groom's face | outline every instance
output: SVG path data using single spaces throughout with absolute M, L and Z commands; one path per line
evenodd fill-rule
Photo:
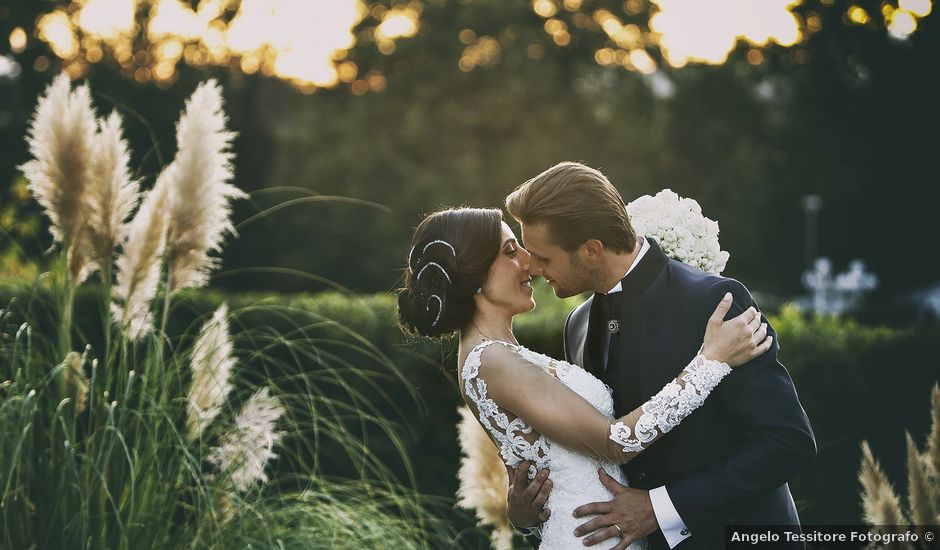
M 552 289 L 557 297 L 564 298 L 579 294 L 592 288 L 590 272 L 580 259 L 577 253 L 570 253 L 554 243 L 549 229 L 545 224 L 521 224 L 521 235 L 525 247 L 531 255 L 529 266 L 530 275 L 543 277 Z

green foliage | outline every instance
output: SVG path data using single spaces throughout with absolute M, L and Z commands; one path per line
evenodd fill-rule
M 0 186 L 0 278 L 8 278 L 24 280 L 33 280 L 40 274 L 35 255 L 36 251 L 24 246 L 25 243 L 34 241 L 40 227 L 40 222 L 36 213 L 24 213 L 29 199 L 26 180 L 20 175 L 5 193 Z
M 815 431 L 820 452 L 816 462 L 790 482 L 803 519 L 807 523 L 859 522 L 855 469 L 859 459 L 859 442 L 864 438 L 872 442 L 890 475 L 900 477 L 904 472 L 903 430 L 919 435 L 927 429 L 922 409 L 931 385 L 937 378 L 934 358 L 940 353 L 940 327 L 932 325 L 904 328 L 863 325 L 851 319 L 806 316 L 789 305 L 770 317 L 781 345 L 780 360 L 789 370 Z M 461 402 L 455 379 L 456 358 L 454 341 L 435 342 L 403 336 L 395 321 L 395 297 L 389 294 L 353 295 L 331 292 L 313 295 L 248 294 L 228 296 L 228 301 L 243 308 L 253 303 L 290 305 L 293 316 L 306 312 L 336 320 L 324 328 L 335 340 L 354 342 L 364 338 L 396 366 L 401 379 L 378 378 L 382 392 L 351 379 L 350 385 L 361 390 L 364 401 L 379 403 L 379 414 L 395 420 L 403 436 L 400 451 L 410 457 L 416 485 L 422 492 L 452 499 L 457 487 L 458 452 L 456 430 L 456 408 Z M 523 344 L 556 357 L 563 357 L 562 334 L 564 319 L 580 298 L 562 301 L 550 296 L 551 290 L 540 284 L 536 288 L 538 306 L 533 312 L 517 317 L 514 328 Z M 371 452 L 392 465 L 397 447 L 375 430 L 365 429 Z M 180 309 L 193 309 L 196 315 L 210 311 L 222 296 L 216 295 L 197 306 L 187 298 Z M 377 362 L 367 363 L 350 350 L 337 350 L 338 356 L 367 370 L 379 369 Z M 337 457 L 331 454 L 323 459 L 326 471 L 336 472 Z M 399 477 L 412 475 L 400 464 L 390 466 Z M 256 326 L 272 323 L 267 312 L 256 320 Z M 459 525 L 470 525 L 471 519 L 454 515 Z
M 805 523 L 858 522 L 860 517 L 856 496 L 855 466 L 859 460 L 858 442 L 867 438 L 876 448 L 889 447 L 880 453 L 888 472 L 904 472 L 903 430 L 908 428 L 917 434 L 926 430 L 926 422 L 909 421 L 923 417 L 922 404 L 937 377 L 933 359 L 940 353 L 940 326 L 901 328 L 863 325 L 851 319 L 806 316 L 790 305 L 770 317 L 781 345 L 780 359 L 790 372 L 816 434 L 820 454 L 814 464 L 790 482 Z M 366 337 L 388 353 L 423 403 L 422 410 L 403 427 L 411 431 L 406 443 L 422 492 L 450 497 L 455 493 L 458 462 L 454 410 L 461 400 L 456 388 L 454 342 L 436 344 L 424 339 L 413 340 L 402 336 L 395 323 L 395 301 L 392 295 L 344 296 L 335 292 L 300 298 L 272 297 L 268 299 L 287 299 L 312 311 L 329 311 L 355 334 Z M 539 284 L 537 309 L 516 319 L 515 330 L 523 344 L 556 357 L 563 357 L 562 332 L 566 315 L 579 299 L 559 300 L 549 296 L 550 290 Z M 391 399 L 405 400 L 404 389 L 388 388 L 399 396 Z
M 853 320 L 822 316 L 808 318 L 792 307 L 785 307 L 771 320 L 778 334 L 781 361 L 789 370 L 814 429 L 819 450 L 817 460 L 790 484 L 801 510 L 801 519 L 807 523 L 857 523 L 860 519 L 856 473 L 860 459 L 859 442 L 866 439 L 877 452 L 890 478 L 901 478 L 905 473 L 904 432 L 907 428 L 913 434 L 926 434 L 928 420 L 923 413 L 932 386 L 937 380 L 936 358 L 940 352 L 940 326 L 930 325 L 899 328 L 861 325 Z
M 245 358 L 237 377 L 241 391 L 267 379 L 286 398 L 295 435 L 284 441 L 282 456 L 272 466 L 272 483 L 262 499 L 247 506 L 267 511 L 252 520 L 268 526 L 247 536 L 244 520 L 236 537 L 262 537 L 261 532 L 276 533 L 285 525 L 272 517 L 300 524 L 317 517 L 338 519 L 356 511 L 327 514 L 303 508 L 301 491 L 338 477 L 371 478 L 376 498 L 355 505 L 387 507 L 379 502 L 410 503 L 380 520 L 399 537 L 402 518 L 418 511 L 407 490 L 388 491 L 389 479 L 411 479 L 420 493 L 436 495 L 449 507 L 457 488 L 456 473 L 459 464 L 456 431 L 456 409 L 461 401 L 455 382 L 455 342 L 436 342 L 404 336 L 396 324 L 396 298 L 392 294 L 351 295 L 333 291 L 314 295 L 242 294 L 225 296 L 219 293 L 184 292 L 171 312 L 170 333 L 189 333 L 224 300 L 232 306 L 233 325 L 247 331 L 237 339 L 238 356 Z M 922 417 L 922 405 L 937 372 L 929 359 L 940 353 L 940 327 L 926 326 L 901 329 L 863 325 L 849 319 L 807 316 L 788 306 L 771 317 L 781 344 L 781 360 L 791 373 L 820 445 L 817 462 L 790 482 L 804 521 L 822 523 L 859 521 L 855 467 L 859 460 L 858 441 L 869 439 L 890 475 L 897 478 L 904 472 L 903 429 L 919 434 L 926 430 L 926 422 L 909 422 Z M 565 317 L 578 298 L 562 301 L 550 297 L 550 289 L 537 285 L 538 308 L 516 320 L 515 330 L 525 345 L 561 358 L 561 335 Z M 17 400 L 5 400 L 5 456 L 10 456 L 17 442 L 15 426 L 23 427 L 22 414 L 26 402 L 21 389 Z M 485 540 L 467 513 L 436 508 L 451 528 L 463 529 L 466 545 Z M 86 316 L 95 314 L 90 290 L 78 293 L 75 326 L 88 326 Z M 16 327 L 9 319 L 4 325 L 5 353 L 10 354 Z M 442 529 L 429 514 L 423 514 L 429 528 L 420 532 L 433 539 Z M 290 534 L 323 537 L 324 524 L 310 524 L 308 530 Z M 291 475 L 305 469 L 318 472 L 316 479 Z M 50 359 L 43 363 L 47 371 L 58 362 Z M 36 309 L 42 309 L 38 296 L 32 296 Z M 89 332 L 86 337 L 93 342 L 98 336 Z M 1 390 L 10 396 L 12 385 Z M 383 492 L 395 495 L 384 501 Z M 321 489 L 334 496 L 333 488 Z
M 100 312 L 104 288 L 81 286 L 76 301 L 73 340 L 90 343 L 83 357 L 72 354 L 63 362 L 60 351 L 63 339 L 56 336 L 61 289 L 51 284 L 0 286 L 6 306 L 0 312 L 0 546 L 7 548 L 188 548 L 373 547 L 376 540 L 394 541 L 395 548 L 438 548 L 453 538 L 451 528 L 427 512 L 433 506 L 397 480 L 384 462 L 398 463 L 405 472 L 409 466 L 390 416 L 378 410 L 383 384 L 394 386 L 395 368 L 379 351 L 326 317 L 287 305 L 257 304 L 232 309 L 238 366 L 234 376 L 235 387 L 218 419 L 194 442 L 186 436 L 186 396 L 191 380 L 189 361 L 194 332 L 218 304 L 217 296 L 192 292 L 174 308 L 170 318 L 186 327 L 165 342 L 154 335 L 140 343 L 124 341 Z M 227 431 L 246 396 L 260 385 L 267 385 L 288 410 L 278 426 L 288 434 L 275 450 L 279 457 L 267 467 L 269 482 L 241 493 L 231 488 L 228 471 L 218 472 L 205 459 Z M 362 435 L 377 431 L 388 444 L 378 456 Z M 333 352 L 337 349 L 357 359 L 348 364 Z M 358 388 L 373 391 L 367 400 Z M 196 310 L 212 301 L 212 309 Z
M 266 499 L 256 505 L 216 541 L 217 548 L 325 548 L 349 550 L 368 548 L 444 548 L 453 546 L 453 530 L 439 519 L 449 512 L 440 501 L 426 498 L 416 501 L 400 495 L 383 493 L 372 486 L 359 483 L 327 482 L 309 488 L 302 492 Z M 421 502 L 424 509 L 417 509 L 414 502 Z M 433 510 L 433 516 L 424 510 Z

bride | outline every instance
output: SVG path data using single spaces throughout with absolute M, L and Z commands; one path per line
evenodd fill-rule
M 772 341 L 753 308 L 728 321 L 723 320 L 732 303 L 728 296 L 718 304 L 705 332 L 700 352 L 682 372 L 644 405 L 619 418 L 614 418 L 610 387 L 580 367 L 539 354 L 519 345 L 512 331 L 513 316 L 535 308 L 529 270 L 529 253 L 520 245 L 498 209 L 459 208 L 439 211 L 426 217 L 414 232 L 403 289 L 398 298 L 398 320 L 405 331 L 429 337 L 442 337 L 459 331 L 458 375 L 461 395 L 495 444 L 512 477 L 515 467 L 528 460 L 530 479 L 543 468 L 550 468 L 551 491 L 545 504 L 552 512 L 541 528 L 541 550 L 579 548 L 583 545 L 573 530 L 586 518 L 574 519 L 572 510 L 585 502 L 609 500 L 612 496 L 597 477 L 600 468 L 623 485 L 627 483 L 618 465 L 630 461 L 695 410 L 730 371 L 769 350 Z M 630 550 L 646 548 L 644 539 L 629 545 Z M 617 545 L 621 537 L 615 536 L 605 542 Z

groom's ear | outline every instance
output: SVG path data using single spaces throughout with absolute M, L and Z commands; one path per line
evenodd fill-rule
M 579 247 L 579 251 L 582 255 L 582 259 L 586 261 L 598 261 L 603 255 L 605 251 L 605 246 L 599 239 L 590 239 L 586 241 Z

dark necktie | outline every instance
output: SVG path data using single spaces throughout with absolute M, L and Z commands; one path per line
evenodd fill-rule
M 621 314 L 623 298 L 622 292 L 601 295 L 601 306 L 604 324 L 602 342 L 602 354 L 604 369 L 604 380 L 609 384 L 616 384 L 619 376 L 619 345 L 621 325 Z

